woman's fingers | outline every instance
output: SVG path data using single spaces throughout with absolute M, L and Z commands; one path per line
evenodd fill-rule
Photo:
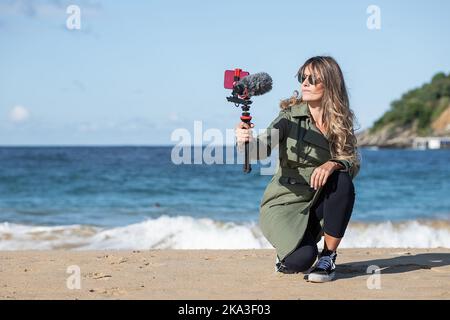
M 252 131 L 252 129 L 237 129 L 236 132 L 236 134 L 243 136 L 247 136 L 251 135 Z
M 316 189 L 317 190 L 320 186 L 320 182 L 322 173 L 319 170 L 318 173 L 316 175 L 314 185 L 314 189 Z
M 236 125 L 236 127 L 235 132 L 238 144 L 239 143 L 241 143 L 249 141 L 253 138 L 252 131 L 253 130 L 249 129 L 254 127 L 254 123 L 247 123 L 241 122 Z
M 249 141 L 252 137 L 252 135 L 251 130 L 244 129 L 240 129 L 237 133 L 236 135 L 238 142 L 244 142 Z
M 326 173 L 322 174 L 324 175 L 321 175 L 319 182 L 319 187 L 324 186 L 326 182 L 327 178 L 328 177 Z
M 324 185 L 326 183 L 328 176 L 327 172 L 319 168 L 318 168 L 316 169 L 315 169 L 311 177 L 311 187 L 315 189 L 317 189 Z
M 315 189 L 315 184 L 316 172 L 317 170 L 315 169 L 312 174 L 310 180 L 311 180 L 310 182 L 310 186 L 311 188 Z
M 246 129 L 253 128 L 254 126 L 254 124 L 252 123 L 247 123 L 241 122 L 237 124 L 236 128 L 239 129 Z

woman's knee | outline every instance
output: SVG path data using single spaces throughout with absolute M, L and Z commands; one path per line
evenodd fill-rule
M 355 191 L 353 182 L 351 177 L 348 172 L 347 172 L 336 170 L 329 176 L 329 180 L 327 181 L 328 189 L 329 192 L 338 192 L 344 194 L 354 194 Z
M 284 263 L 287 268 L 296 272 L 303 272 L 308 270 L 312 266 L 316 259 L 318 254 L 318 250 L 317 245 L 310 245 L 304 246 L 299 248 L 293 252 L 284 259 Z

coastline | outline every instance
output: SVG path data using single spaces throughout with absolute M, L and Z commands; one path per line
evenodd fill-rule
M 271 249 L 227 250 L 133 250 L 70 251 L 66 250 L 38 251 L 0 251 L 0 299 L 170 299 L 303 299 L 450 299 L 450 248 L 413 249 L 409 248 L 360 248 L 356 249 L 338 249 L 336 281 L 320 284 L 308 283 L 303 278 L 303 274 L 283 274 L 274 272 L 275 251 Z M 371 265 L 379 266 L 379 279 L 366 272 Z M 73 277 L 77 272 L 77 267 L 80 275 L 79 290 Z

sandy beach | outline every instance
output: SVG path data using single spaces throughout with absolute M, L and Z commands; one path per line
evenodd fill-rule
M 343 249 L 338 251 L 338 276 L 332 283 L 318 284 L 306 282 L 302 273 L 289 275 L 274 272 L 274 250 L 265 249 L 257 250 L 164 250 L 128 251 L 0 251 L 0 299 L 450 299 L 450 249 L 402 249 Z M 378 273 L 370 274 L 366 271 L 370 265 L 379 266 Z

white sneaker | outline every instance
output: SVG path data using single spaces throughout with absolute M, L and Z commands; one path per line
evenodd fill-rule
M 331 281 L 335 278 L 335 271 L 336 267 L 335 262 L 337 255 L 336 251 L 328 255 L 321 255 L 319 259 L 316 264 L 311 271 L 304 279 L 310 282 L 316 282 L 321 283 Z

